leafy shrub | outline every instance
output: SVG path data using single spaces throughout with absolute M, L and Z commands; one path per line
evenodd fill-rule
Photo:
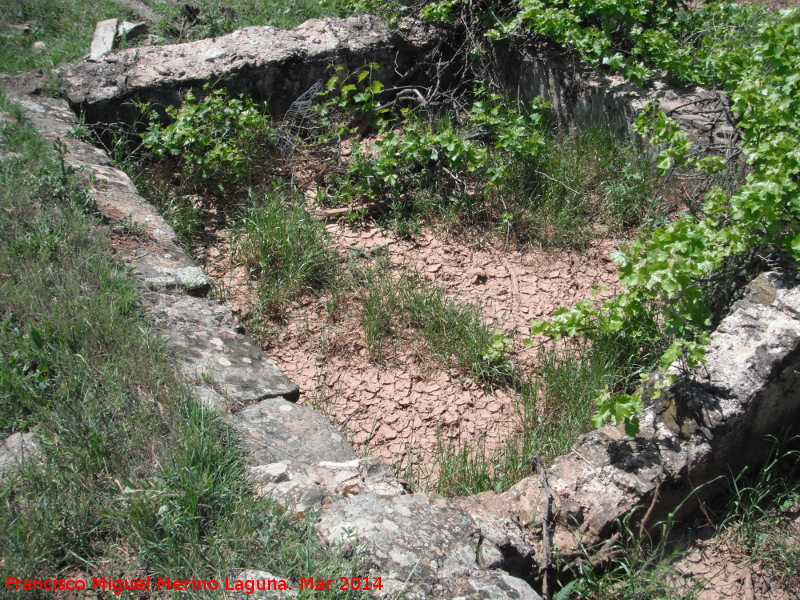
M 275 134 L 270 125 L 270 119 L 263 106 L 258 106 L 251 98 L 232 98 L 225 90 L 213 90 L 205 98 L 199 99 L 191 92 L 187 92 L 180 107 L 167 107 L 166 111 L 172 122 L 166 125 L 154 118 L 143 138 L 143 146 L 153 159 L 163 159 L 175 164 L 183 185 L 187 190 L 223 194 L 231 189 L 242 189 L 257 182 L 271 172 L 275 154 Z
M 332 105 L 347 112 L 338 135 L 353 135 L 359 128 L 348 126 L 352 114 L 361 115 L 378 133 L 370 148 L 364 150 L 353 137 L 349 143 L 354 152 L 346 174 L 330 177 L 328 191 L 335 205 L 369 202 L 377 203 L 384 208 L 384 222 L 402 233 L 413 232 L 420 217 L 446 222 L 466 232 L 469 227 L 490 227 L 503 232 L 519 242 L 561 247 L 582 247 L 600 224 L 616 230 L 648 223 L 665 210 L 658 191 L 661 182 L 649 154 L 633 141 L 621 140 L 602 127 L 587 126 L 576 133 L 549 129 L 546 121 L 547 107 L 542 101 L 519 107 L 506 97 L 478 87 L 469 110 L 461 115 L 427 115 L 420 109 L 401 109 L 398 117 L 374 99 L 383 87 L 372 83 L 356 94 L 355 83 L 320 109 L 328 117 Z M 369 82 L 373 71 L 360 73 L 357 83 Z M 333 90 L 338 82 L 335 77 L 328 87 Z

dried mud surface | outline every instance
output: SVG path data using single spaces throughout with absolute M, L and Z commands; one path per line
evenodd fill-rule
M 327 307 L 331 295 L 308 297 L 288 309 L 283 320 L 258 337 L 268 354 L 301 389 L 300 403 L 313 405 L 327 414 L 334 425 L 342 429 L 360 452 L 380 456 L 395 466 L 410 460 L 418 467 L 430 465 L 438 444 L 459 443 L 473 447 L 483 442 L 489 452 L 518 426 L 516 393 L 500 388 L 490 390 L 454 370 L 433 363 L 423 347 L 394 345 L 377 360 L 369 355 L 360 322 L 360 309 L 354 301 L 331 317 Z M 609 257 L 617 245 L 611 240 L 597 241 L 583 252 L 571 251 L 514 250 L 503 247 L 502 240 L 494 245 L 450 238 L 427 231 L 410 241 L 375 226 L 353 227 L 333 222 L 326 227 L 340 256 L 353 257 L 356 248 L 365 252 L 381 247 L 396 272 L 418 272 L 460 299 L 480 305 L 488 322 L 514 340 L 513 359 L 516 364 L 530 364 L 537 350 L 523 345 L 532 319 L 549 316 L 557 306 L 569 306 L 592 295 L 593 286 L 604 286 L 597 298 L 609 297 L 616 285 L 615 269 Z M 217 281 L 228 305 L 246 315 L 252 304 L 253 292 L 242 269 L 232 265 L 225 244 L 209 250 L 205 267 L 208 275 Z
M 675 589 L 694 593 L 690 597 L 700 600 L 795 600 L 800 597 L 800 573 L 793 580 L 779 577 L 776 569 L 765 560 L 754 560 L 746 555 L 735 528 L 708 539 L 696 541 L 691 550 L 673 565 L 674 577 L 672 584 Z M 784 519 L 780 529 L 797 550 L 800 540 L 800 517 L 796 517 L 793 521 Z M 769 548 L 763 548 L 757 555 L 764 556 Z

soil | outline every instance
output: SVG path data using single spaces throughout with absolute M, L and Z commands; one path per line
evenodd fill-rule
M 676 589 L 695 592 L 690 597 L 700 600 L 719 600 L 726 599 L 749 600 L 796 600 L 800 595 L 800 576 L 789 573 L 779 574 L 787 569 L 781 569 L 769 564 L 762 552 L 756 552 L 756 560 L 746 554 L 736 526 L 706 539 L 701 539 L 695 542 L 687 554 L 673 564 L 674 576 L 672 584 Z M 782 524 L 775 523 L 775 531 L 780 531 L 797 546 L 800 542 L 800 516 L 793 519 L 782 519 Z
M 452 369 L 431 362 L 430 355 L 414 345 L 394 346 L 379 360 L 369 356 L 356 303 L 332 316 L 328 312 L 329 295 L 305 298 L 290 306 L 281 319 L 258 337 L 270 357 L 301 389 L 300 403 L 313 405 L 327 414 L 333 424 L 345 431 L 355 446 L 365 454 L 376 455 L 397 466 L 411 462 L 425 471 L 440 444 L 465 444 L 472 448 L 481 442 L 489 452 L 518 426 L 516 393 L 503 388 L 490 389 Z M 530 366 L 537 350 L 524 344 L 531 321 L 538 317 L 549 317 L 557 306 L 569 306 L 582 299 L 591 297 L 593 286 L 604 286 L 596 298 L 610 297 L 616 286 L 616 273 L 609 256 L 616 246 L 613 240 L 597 240 L 582 252 L 507 248 L 502 240 L 463 240 L 427 230 L 411 241 L 373 225 L 350 227 L 343 221 L 326 225 L 335 249 L 344 258 L 378 249 L 387 256 L 394 270 L 419 273 L 464 301 L 480 305 L 487 321 L 514 340 L 512 356 L 515 363 Z M 253 306 L 254 292 L 243 270 L 231 264 L 225 241 L 209 248 L 204 267 L 228 305 L 245 317 Z

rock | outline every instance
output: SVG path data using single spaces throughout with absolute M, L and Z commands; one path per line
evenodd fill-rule
M 295 590 L 298 586 L 285 578 L 277 577 L 268 572 L 259 570 L 244 570 L 228 580 L 226 586 L 236 590 L 228 596 L 236 600 L 262 599 L 281 600 L 296 597 L 297 594 Z
M 96 61 L 104 55 L 112 50 L 114 46 L 118 23 L 118 19 L 109 19 L 97 22 L 93 39 L 91 43 L 90 54 L 89 60 Z
M 124 252 L 121 257 L 135 267 L 134 275 L 151 289 L 186 291 L 195 295 L 204 295 L 210 290 L 210 283 L 203 272 L 181 247 L 173 229 L 150 203 L 141 197 L 130 179 L 125 173 L 114 167 L 112 162 L 105 153 L 85 142 L 69 137 L 80 122 L 64 100 L 28 95 L 18 95 L 9 92 L 9 98 L 20 103 L 35 126 L 46 137 L 59 137 L 68 145 L 64 163 L 76 170 L 76 174 L 91 191 L 103 216 L 110 221 L 129 219 L 143 226 L 144 242 L 137 247 Z
M 133 23 L 126 21 L 124 21 L 117 26 L 117 36 L 127 41 L 130 41 L 145 36 L 149 35 L 149 26 L 145 23 Z
M 329 545 L 353 544 L 373 562 L 373 573 L 381 575 L 385 588 L 375 596 L 388 597 L 397 594 L 404 599 L 474 597 L 539 599 L 538 595 L 524 582 L 497 570 L 503 563 L 503 556 L 498 548 L 484 540 L 481 531 L 467 514 L 445 499 L 422 494 L 404 495 L 384 498 L 368 493 L 338 501 L 324 511 L 316 526 L 319 537 Z
M 265 354 L 255 342 L 240 333 L 243 329 L 229 308 L 204 298 L 151 292 L 141 295 L 141 302 L 155 318 L 157 324 L 167 336 L 169 350 L 176 358 L 181 373 L 189 379 L 200 399 L 223 412 L 235 410 L 267 398 L 282 397 L 296 400 L 300 391 Z
M 251 467 L 250 474 L 255 486 L 255 493 L 260 496 L 268 496 L 295 513 L 321 508 L 326 499 L 342 497 L 371 492 L 379 496 L 391 496 L 403 494 L 405 490 L 392 469 L 384 462 L 377 457 L 355 459 L 345 462 L 323 462 L 315 464 L 300 464 L 292 460 L 276 463 Z
M 37 41 L 33 43 L 32 48 L 35 52 L 40 53 L 44 52 L 47 48 L 47 44 L 43 41 Z
M 18 24 L 8 23 L 10 24 L 5 24 L 5 27 L 13 31 L 16 31 L 25 35 L 31 34 L 33 30 L 30 24 L 26 23 Z
M 429 32 L 429 25 L 403 23 L 399 28 L 390 29 L 377 17 L 361 15 L 344 19 L 309 20 L 294 30 L 286 31 L 267 26 L 247 28 L 221 37 L 177 45 L 140 47 L 114 52 L 114 61 L 92 61 L 58 67 L 56 71 L 64 82 L 66 95 L 72 104 L 83 106 L 88 122 L 130 120 L 135 117 L 133 108 L 125 105 L 132 100 L 174 105 L 179 103 L 181 93 L 191 88 L 199 89 L 209 80 L 217 82 L 233 94 L 246 93 L 263 100 L 269 100 L 270 108 L 276 114 L 286 111 L 297 98 L 319 80 L 327 80 L 331 63 L 353 70 L 361 69 L 366 63 L 382 64 L 381 80 L 388 86 L 402 74 L 416 66 L 420 56 L 438 43 Z M 424 73 L 419 73 L 418 81 L 427 82 Z M 404 84 L 412 84 L 415 79 L 408 79 Z
M 565 125 L 572 126 L 587 122 L 606 123 L 622 132 L 631 132 L 635 117 L 649 102 L 656 102 L 681 125 L 695 144 L 729 156 L 736 150 L 737 133 L 731 110 L 732 102 L 725 93 L 696 86 L 679 87 L 662 79 L 655 79 L 645 88 L 636 86 L 621 76 L 595 71 L 571 53 L 552 46 L 538 45 L 531 51 L 520 51 L 508 44 L 497 44 L 494 49 L 499 79 L 508 89 L 518 92 L 528 100 L 539 98 L 550 103 L 555 118 Z
M 772 446 L 766 436 L 779 433 L 788 425 L 800 422 L 800 395 L 796 392 L 800 367 L 800 288 L 773 273 L 760 276 L 750 285 L 744 299 L 736 304 L 711 337 L 705 366 L 684 377 L 676 365 L 669 371 L 678 378 L 649 403 L 641 417 L 641 433 L 633 440 L 611 425 L 580 437 L 569 454 L 559 457 L 547 474 L 554 501 L 555 527 L 554 545 L 565 559 L 583 556 L 583 547 L 591 547 L 610 536 L 619 520 L 634 511 L 630 527 L 647 527 L 673 513 L 676 518 L 697 509 L 698 504 L 726 486 L 724 478 L 761 459 Z M 546 497 L 539 476 L 523 480 L 501 495 L 489 493 L 453 501 L 469 513 L 495 545 L 524 557 L 533 572 L 541 562 L 541 519 Z M 655 382 L 664 376 L 654 376 L 643 391 L 643 399 L 649 398 Z M 511 522 L 532 524 L 517 532 Z
M 283 399 L 272 398 L 253 404 L 227 418 L 228 422 L 241 433 L 243 450 L 250 455 L 251 463 L 255 465 L 265 465 L 293 460 L 299 463 L 313 464 L 327 461 L 336 462 L 347 462 L 357 458 L 349 443 L 341 433 L 333 427 L 323 415 L 310 407 L 294 404 Z
M 37 449 L 36 439 L 33 433 L 26 433 L 16 432 L 6 438 L 0 446 L 0 479 L 6 474 L 20 467 L 23 463 L 31 458 Z

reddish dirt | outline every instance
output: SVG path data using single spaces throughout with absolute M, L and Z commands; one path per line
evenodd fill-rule
M 673 564 L 674 574 L 673 584 L 676 589 L 695 592 L 690 597 L 700 600 L 796 600 L 800 595 L 800 574 L 788 579 L 779 575 L 780 569 L 775 569 L 765 560 L 748 557 L 734 527 L 706 540 L 696 541 L 689 553 Z M 797 547 L 800 542 L 800 516 L 792 521 L 786 521 L 776 527 L 786 536 L 785 540 Z
M 270 357 L 301 387 L 301 403 L 312 404 L 328 414 L 333 424 L 345 430 L 356 447 L 365 453 L 380 456 L 396 466 L 410 458 L 417 467 L 429 466 L 438 443 L 484 444 L 489 451 L 517 427 L 515 393 L 502 389 L 488 390 L 456 371 L 436 365 L 417 347 L 394 347 L 382 361 L 370 358 L 359 320 L 358 306 L 337 311 L 335 320 L 330 319 L 326 306 L 330 296 L 306 299 L 289 308 L 282 324 L 277 324 L 260 338 Z M 529 363 L 536 350 L 523 345 L 531 320 L 550 315 L 557 306 L 568 306 L 591 295 L 592 286 L 606 286 L 598 298 L 608 297 L 616 285 L 615 271 L 609 257 L 616 245 L 611 241 L 599 241 L 583 252 L 520 251 L 450 239 L 426 231 L 412 242 L 373 226 L 354 229 L 339 223 L 326 226 L 341 256 L 351 256 L 354 247 L 368 251 L 385 245 L 392 268 L 420 273 L 460 298 L 481 305 L 486 319 L 514 340 L 513 359 L 518 363 Z M 247 314 L 253 294 L 241 269 L 232 269 L 225 248 L 210 249 L 205 269 L 216 280 L 228 306 Z

